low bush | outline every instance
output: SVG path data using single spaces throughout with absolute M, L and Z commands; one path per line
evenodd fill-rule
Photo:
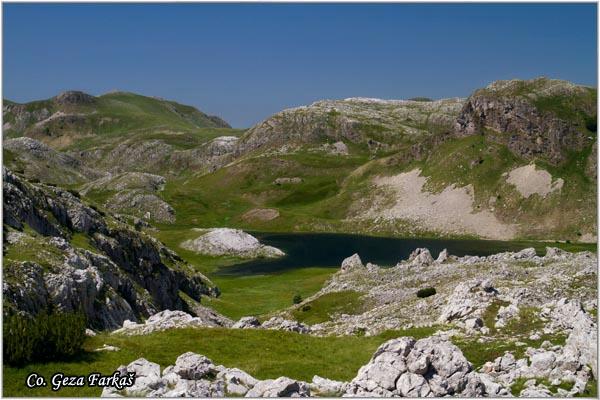
M 303 300 L 301 295 L 300 294 L 296 294 L 293 298 L 293 304 L 300 304 L 302 301 Z
M 3 322 L 4 346 L 3 350 L 5 363 L 12 365 L 21 365 L 36 361 L 56 360 L 73 356 L 81 350 L 85 335 L 86 318 L 82 312 L 71 313 L 49 312 L 44 311 L 33 317 L 16 313 L 9 313 L 4 315 Z
M 427 287 L 429 288 L 424 288 L 417 291 L 417 297 L 422 298 L 424 298 L 432 296 L 436 294 L 436 289 L 433 287 Z
M 80 198 L 80 193 L 76 190 L 72 189 L 68 189 L 67 191 L 74 196 L 78 198 Z

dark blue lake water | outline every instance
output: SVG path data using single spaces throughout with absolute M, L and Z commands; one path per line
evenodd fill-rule
M 216 273 L 220 275 L 246 275 L 270 273 L 297 268 L 314 267 L 339 267 L 343 259 L 355 253 L 359 254 L 364 263 L 370 262 L 383 266 L 391 266 L 408 257 L 415 248 L 422 247 L 428 248 L 435 259 L 441 250 L 447 248 L 450 254 L 459 256 L 470 255 L 484 256 L 504 251 L 516 251 L 528 246 L 522 243 L 497 241 L 475 240 L 409 239 L 372 237 L 366 236 L 341 234 L 269 233 L 262 233 L 252 232 L 262 243 L 282 249 L 287 255 L 281 258 L 273 260 L 259 259 L 221 268 Z

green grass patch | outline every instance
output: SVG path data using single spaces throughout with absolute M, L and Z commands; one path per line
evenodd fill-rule
M 301 322 L 309 324 L 315 324 L 329 321 L 333 315 L 340 314 L 348 314 L 352 315 L 359 314 L 365 310 L 365 302 L 363 298 L 363 294 L 355 291 L 343 291 L 339 292 L 334 292 L 325 294 L 311 301 L 304 304 L 298 309 L 293 312 L 294 318 Z
M 98 250 L 93 246 L 89 236 L 79 232 L 72 234 L 72 236 L 70 242 L 73 247 L 76 247 L 88 250 L 94 252 L 98 252 Z
M 500 307 L 504 306 L 508 306 L 510 303 L 500 300 L 494 300 L 486 309 L 482 317 L 483 322 L 485 327 L 489 329 L 491 334 L 495 334 L 496 330 L 495 324 L 497 315 Z
M 270 274 L 245 276 L 215 276 L 210 279 L 221 289 L 222 294 L 218 299 L 203 297 L 202 302 L 229 317 L 234 319 L 238 319 L 243 316 L 252 315 L 258 316 L 270 313 L 291 306 L 294 294 L 300 294 L 304 299 L 314 294 L 322 287 L 324 283 L 336 270 L 332 268 L 302 268 Z

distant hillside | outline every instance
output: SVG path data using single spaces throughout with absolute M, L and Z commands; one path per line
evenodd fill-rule
M 5 100 L 3 113 L 4 119 L 3 133 L 5 138 L 24 136 L 36 139 L 59 148 L 69 147 L 72 143 L 90 136 L 99 135 L 111 136 L 129 134 L 133 132 L 182 131 L 186 132 L 201 128 L 231 128 L 228 124 L 219 117 L 207 115 L 193 107 L 179 104 L 175 102 L 124 92 L 115 92 L 96 97 L 77 91 L 68 91 L 50 99 L 21 104 Z
M 8 167 L 25 178 L 80 190 L 86 198 L 108 209 L 156 223 L 200 227 L 226 226 L 265 231 L 336 231 L 398 236 L 471 237 L 498 239 L 528 239 L 596 241 L 597 89 L 540 77 L 533 80 L 497 81 L 465 98 L 396 100 L 361 98 L 326 100 L 279 112 L 247 130 L 230 129 L 193 108 L 133 94 L 116 93 L 95 97 L 72 91 L 44 102 L 5 106 L 6 136 L 26 136 L 5 140 L 3 153 Z

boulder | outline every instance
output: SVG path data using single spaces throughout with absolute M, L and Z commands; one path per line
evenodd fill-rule
M 310 397 L 310 390 L 309 385 L 305 382 L 298 381 L 285 377 L 280 377 L 274 380 L 271 379 L 258 382 L 253 388 L 246 393 L 246 397 Z
M 449 256 L 447 249 L 443 249 L 439 254 L 436 260 L 434 261 L 437 263 L 443 263 L 447 261 Z
M 434 261 L 428 249 L 426 248 L 416 248 L 410 255 L 408 261 L 411 265 L 419 267 L 422 266 L 426 266 L 431 265 Z
M 348 257 L 342 261 L 341 268 L 341 272 L 346 272 L 363 269 L 365 267 L 364 266 L 361 259 L 359 255 L 355 253 L 352 256 Z
M 367 365 L 360 368 L 357 375 L 349 384 L 345 395 L 364 397 L 395 396 L 429 396 L 460 395 L 465 389 L 470 379 L 469 374 L 472 369 L 471 365 L 466 359 L 458 348 L 449 341 L 436 336 L 415 341 L 412 337 L 405 337 L 391 340 L 380 346 Z M 472 383 L 470 390 L 475 390 L 476 383 Z
M 345 391 L 348 384 L 345 382 L 336 381 L 314 375 L 311 383 L 309 384 L 311 395 L 315 396 L 324 397 L 340 397 Z
M 261 326 L 266 329 L 276 330 L 280 330 L 299 333 L 304 334 L 308 334 L 311 330 L 310 326 L 304 324 L 297 321 L 287 320 L 281 317 L 273 317 L 266 321 Z
M 143 323 L 135 323 L 127 320 L 123 323 L 123 327 L 117 330 L 113 331 L 113 334 L 138 335 L 143 335 L 158 331 L 161 331 L 169 329 L 195 327 L 216 326 L 213 324 L 209 323 L 198 317 L 194 317 L 187 313 L 182 311 L 177 311 L 165 310 L 153 315 Z
M 247 258 L 257 258 L 261 257 L 270 258 L 275 258 L 285 256 L 284 252 L 274 247 L 261 244 L 254 236 L 240 230 L 227 228 L 214 228 L 206 231 L 196 239 L 184 241 L 180 246 L 184 248 L 198 253 L 215 256 L 222 256 L 226 255 Z
M 252 316 L 245 316 L 247 317 L 243 317 L 232 326 L 232 328 L 239 329 L 246 329 L 257 328 L 261 327 L 260 321 L 256 317 Z
M 496 293 L 490 280 L 483 280 L 475 279 L 458 284 L 453 293 L 449 296 L 440 316 L 438 320 L 441 324 L 452 321 L 462 321 L 473 318 L 480 318 L 495 296 Z

